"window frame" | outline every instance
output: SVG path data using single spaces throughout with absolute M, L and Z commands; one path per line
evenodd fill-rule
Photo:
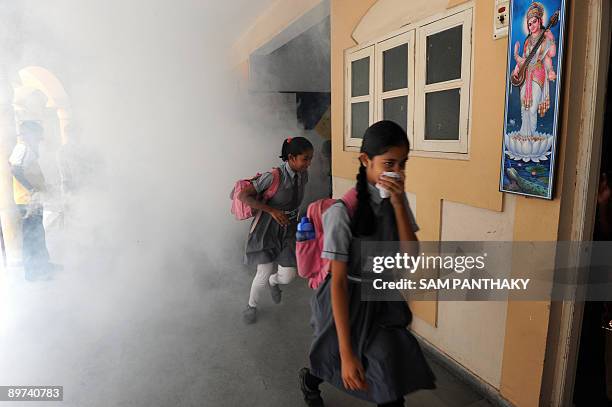
M 411 145 L 414 145 L 413 121 L 414 119 L 414 78 L 415 68 L 414 64 L 415 54 L 415 34 L 414 30 L 410 30 L 393 37 L 385 39 L 375 44 L 375 107 L 376 111 L 375 120 L 382 120 L 384 117 L 384 100 L 396 97 L 407 96 L 407 127 L 406 131 Z M 407 75 L 407 87 L 389 91 L 383 91 L 384 71 L 384 52 L 402 45 L 406 43 L 408 48 Z
M 374 95 L 375 91 L 374 84 L 374 71 L 375 67 L 374 60 L 374 43 L 352 51 L 347 50 L 345 57 L 346 74 L 345 79 L 345 127 L 345 147 L 353 147 L 357 148 L 361 147 L 362 138 L 351 138 L 352 130 L 352 120 L 351 109 L 353 103 L 368 102 L 368 111 L 369 115 L 368 120 L 368 126 L 374 123 Z M 369 56 L 369 90 L 368 95 L 352 97 L 352 62 L 365 58 Z
M 454 153 L 466 154 L 468 150 L 469 118 L 471 73 L 472 39 L 472 8 L 460 12 L 422 26 L 416 29 L 416 67 L 415 90 L 418 100 L 415 100 L 414 126 L 415 130 L 415 150 L 419 150 L 431 152 Z M 462 25 L 462 32 L 461 77 L 457 79 L 426 85 L 426 72 L 427 66 L 426 43 L 427 37 Z M 460 93 L 459 131 L 458 140 L 425 140 L 426 106 L 426 99 L 427 93 L 453 89 L 459 89 Z
M 473 67 L 473 2 L 461 6 L 407 25 L 395 31 L 345 50 L 344 111 L 344 151 L 356 151 L 361 147 L 362 138 L 351 138 L 351 104 L 361 101 L 369 101 L 369 125 L 383 118 L 383 100 L 391 97 L 402 96 L 405 89 L 383 92 L 383 52 L 404 43 L 408 43 L 408 110 L 407 131 L 411 145 L 411 154 L 415 156 L 465 160 L 469 159 L 469 142 L 471 107 L 471 94 Z M 426 85 L 426 42 L 427 36 L 463 25 L 462 41 L 461 79 Z M 460 88 L 459 140 L 425 140 L 425 94 L 437 90 L 444 90 Z M 370 55 L 370 94 L 366 97 L 351 97 L 351 62 L 365 57 Z

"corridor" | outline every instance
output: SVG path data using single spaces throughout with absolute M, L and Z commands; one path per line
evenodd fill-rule
M 121 288 L 111 273 L 74 273 L 68 267 L 53 280 L 27 283 L 18 278 L 19 270 L 9 270 L 5 288 L 11 290 L 3 303 L 5 323 L 0 336 L 0 365 L 12 367 L 0 371 L 0 382 L 4 384 L 35 384 L 64 385 L 64 406 L 228 406 L 304 406 L 297 384 L 297 371 L 306 364 L 311 331 L 308 321 L 310 313 L 308 303 L 310 292 L 303 280 L 297 280 L 283 291 L 283 302 L 277 306 L 265 297 L 258 323 L 248 326 L 243 324 L 241 316 L 251 279 L 249 272 L 241 266 L 221 267 L 197 265 L 192 269 L 176 270 L 156 276 L 157 280 L 127 279 Z M 441 407 L 485 407 L 491 405 L 433 361 L 432 366 L 438 379 L 438 390 L 416 392 L 407 398 L 406 406 Z M 358 407 L 371 405 L 351 398 L 325 383 L 322 388 L 327 407 Z

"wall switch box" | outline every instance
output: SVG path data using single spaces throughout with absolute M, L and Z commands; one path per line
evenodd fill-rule
M 498 39 L 504 37 L 508 35 L 508 31 L 510 16 L 510 9 L 509 11 L 510 4 L 510 0 L 495 0 L 494 9 L 493 34 L 493 39 Z

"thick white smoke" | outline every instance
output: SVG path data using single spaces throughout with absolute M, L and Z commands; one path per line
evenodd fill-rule
M 13 79 L 20 68 L 42 65 L 60 79 L 68 93 L 80 151 L 87 152 L 87 170 L 79 190 L 68 199 L 64 230 L 49 231 L 49 247 L 54 261 L 65 266 L 52 283 L 24 283 L 16 271 L 5 280 L 0 305 L 0 385 L 64 384 L 66 405 L 93 406 L 121 405 L 132 399 L 134 405 L 192 405 L 188 400 L 173 399 L 178 391 L 163 379 L 180 371 L 190 378 L 178 361 L 188 359 L 190 346 L 180 332 L 195 324 L 213 353 L 224 351 L 224 338 L 216 335 L 217 327 L 207 325 L 211 312 L 219 312 L 218 301 L 228 273 L 236 273 L 237 278 L 249 278 L 232 267 L 240 262 L 246 225 L 231 220 L 228 195 L 234 180 L 275 164 L 283 132 L 297 130 L 273 116 L 260 122 L 249 105 L 249 98 L 239 93 L 226 56 L 233 41 L 270 1 L 128 0 L 71 0 L 2 2 L 0 20 L 13 29 L 1 44 L 13 59 L 7 66 Z M 47 140 L 42 147 L 47 172 L 52 180 L 57 141 Z M 232 300 L 236 306 L 227 313 L 235 313 L 246 300 L 246 296 Z

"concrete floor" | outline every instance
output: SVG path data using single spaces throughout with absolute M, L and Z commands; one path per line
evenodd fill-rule
M 307 355 L 311 334 L 308 303 L 310 291 L 301 278 L 283 290 L 283 303 L 275 306 L 267 296 L 261 305 L 258 324 L 247 326 L 241 321 L 241 312 L 246 302 L 253 273 L 243 268 L 218 267 L 204 272 L 197 268 L 179 274 L 190 279 L 174 280 L 171 275 L 159 277 L 155 284 L 144 284 L 137 279 L 126 282 L 124 287 L 108 283 L 108 279 L 62 271 L 54 281 L 29 283 L 22 281 L 18 270 L 5 270 L 3 328 L 0 332 L 0 385 L 64 385 L 64 402 L 40 405 L 93 406 L 304 406 L 297 384 L 297 371 L 307 364 Z M 437 390 L 416 392 L 407 398 L 406 406 L 448 407 L 453 406 L 487 407 L 488 403 L 436 364 L 431 363 L 439 382 Z M 326 405 L 358 407 L 372 405 L 349 397 L 340 391 L 324 384 L 322 388 Z M 33 406 L 38 404 L 30 402 L 23 405 Z

